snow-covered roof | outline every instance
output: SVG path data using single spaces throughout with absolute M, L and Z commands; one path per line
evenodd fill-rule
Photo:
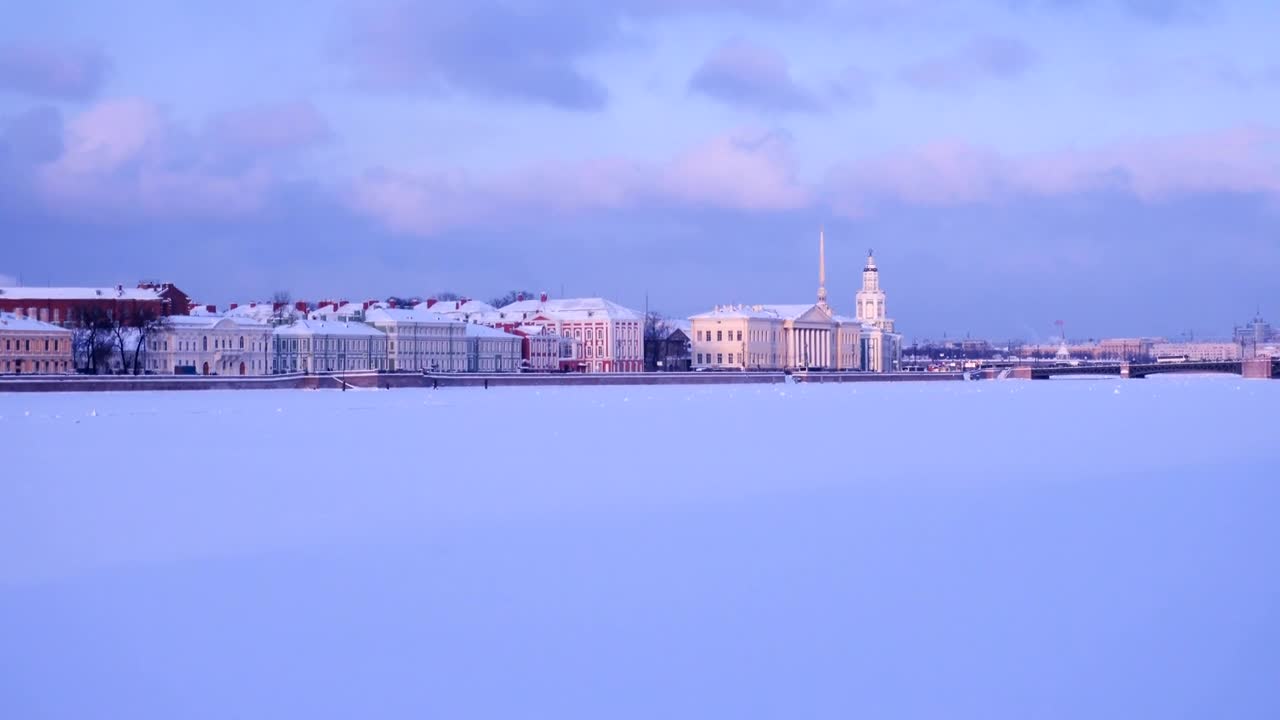
M 363 303 L 346 302 L 339 305 L 328 303 L 322 305 L 308 314 L 308 318 L 312 320 L 333 320 L 347 318 L 359 318 L 365 314 L 366 309 Z
M 20 318 L 11 313 L 0 313 L 0 332 L 15 332 L 52 333 L 70 335 L 71 331 L 52 324 L 25 317 Z
M 818 307 L 812 304 L 757 304 L 755 305 L 728 305 L 718 306 L 710 311 L 691 316 L 689 320 L 704 319 L 746 318 L 776 320 L 796 320 Z
M 365 321 L 374 324 L 385 323 L 420 323 L 424 324 L 459 323 L 460 321 L 430 310 L 425 310 L 425 304 L 421 304 L 412 309 L 378 307 L 369 309 L 365 314 Z
M 346 336 L 369 336 L 384 337 L 384 333 L 373 327 L 359 322 L 309 320 L 299 320 L 290 325 L 279 326 L 273 330 L 276 335 L 287 336 L 306 336 L 323 335 Z
M 544 302 L 538 298 L 514 302 L 499 309 L 506 319 L 528 319 L 540 315 L 559 320 L 575 320 L 594 319 L 620 321 L 637 321 L 642 319 L 640 313 L 603 298 L 583 298 L 551 299 Z
M 270 328 L 267 324 L 248 317 L 231 317 L 215 315 L 190 315 L 186 316 L 168 316 L 165 321 L 174 329 L 213 329 L 220 324 L 227 324 L 234 325 L 240 328 L 252 330 L 266 330 Z
M 239 317 L 252 319 L 261 322 L 265 322 L 269 320 L 274 316 L 273 303 L 269 302 L 260 302 L 256 303 L 242 304 L 235 308 L 227 310 L 223 315 L 226 317 Z
M 86 287 L 54 287 L 20 286 L 18 287 L 0 287 L 0 298 L 16 300 L 92 300 L 111 299 L 134 300 L 162 300 L 161 296 L 155 288 L 110 287 L 106 288 Z
M 499 337 L 515 339 L 519 340 L 519 337 L 498 329 L 474 323 L 468 323 L 466 326 L 466 333 L 468 337 Z
M 465 302 L 449 300 L 451 301 L 436 301 L 431 308 L 427 308 L 428 303 L 424 302 L 417 305 L 413 308 L 446 314 L 468 314 L 496 312 L 497 308 L 487 303 L 477 300 L 469 300 Z

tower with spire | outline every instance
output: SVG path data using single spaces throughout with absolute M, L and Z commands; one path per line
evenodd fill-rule
M 867 259 L 863 269 L 862 288 L 856 295 L 855 317 L 862 322 L 871 324 L 890 333 L 894 331 L 894 322 L 886 316 L 886 296 L 880 285 L 878 270 L 874 256 L 874 251 L 869 248 Z

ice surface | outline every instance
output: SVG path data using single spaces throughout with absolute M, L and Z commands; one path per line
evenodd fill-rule
M 0 395 L 0 718 L 950 718 L 1280 718 L 1280 492 L 1275 425 L 1280 382 L 1186 377 L 1137 380 L 829 385 Z

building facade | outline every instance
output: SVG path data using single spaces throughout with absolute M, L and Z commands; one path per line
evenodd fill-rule
M 244 318 L 200 315 L 170 317 L 163 328 L 146 339 L 144 366 L 145 372 L 159 374 L 260 376 L 272 373 L 272 330 L 269 325 Z
M 376 328 L 359 322 L 333 322 L 306 320 L 298 320 L 292 324 L 275 327 L 272 336 L 272 373 L 294 373 L 354 372 L 386 369 L 388 359 L 387 336 Z
M 521 350 L 522 346 L 522 337 L 498 329 L 474 323 L 464 323 L 467 344 L 466 371 L 484 373 L 519 372 L 522 362 Z
M 385 333 L 387 341 L 387 369 L 391 371 L 430 372 L 460 372 L 466 369 L 468 344 L 465 324 L 431 311 L 375 307 L 364 311 L 364 322 Z
M 70 330 L 26 317 L 19 317 L 11 313 L 0 313 L 0 374 L 64 374 L 75 372 L 73 350 L 73 334 Z
M 644 363 L 643 346 L 643 319 L 640 313 L 602 298 L 580 298 L 551 300 L 543 292 L 539 298 L 514 302 L 498 310 L 498 316 L 485 324 L 499 323 L 512 326 L 533 325 L 544 327 L 553 333 L 573 340 L 580 355 L 573 366 L 563 369 L 587 372 L 642 372 Z
M 1242 355 L 1242 349 L 1240 344 L 1229 342 L 1175 342 L 1171 343 L 1158 343 L 1152 346 L 1151 352 L 1156 359 L 1167 358 L 1184 358 L 1189 361 L 1214 362 L 1240 360 Z

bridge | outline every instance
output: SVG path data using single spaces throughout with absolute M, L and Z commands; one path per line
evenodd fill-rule
M 1157 374 L 1191 374 L 1214 373 L 1233 374 L 1248 378 L 1280 378 L 1280 359 L 1257 358 L 1241 361 L 1195 361 L 1168 363 L 1130 363 L 1126 362 L 1102 364 L 1056 365 L 1022 365 L 1004 369 L 988 368 L 983 371 L 990 377 L 1006 377 L 1018 379 L 1048 379 L 1054 377 L 1077 376 L 1111 376 L 1134 379 Z

